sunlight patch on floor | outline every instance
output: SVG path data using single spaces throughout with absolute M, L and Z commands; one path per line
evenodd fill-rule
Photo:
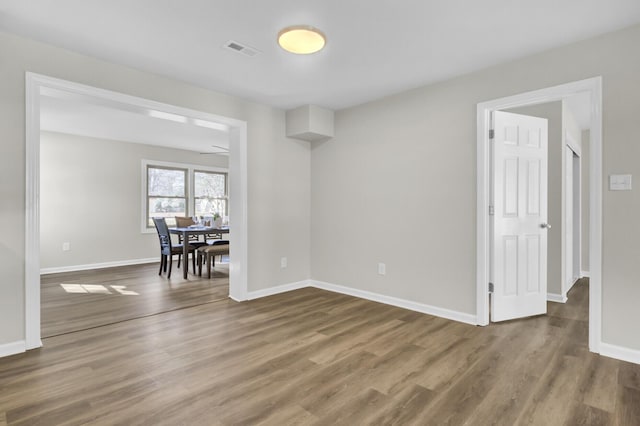
M 112 284 L 111 288 L 123 295 L 139 295 L 139 293 L 130 290 L 126 290 L 126 286 L 113 286 Z
M 89 284 L 69 284 L 61 283 L 60 286 L 68 293 L 100 294 L 114 294 L 110 289 L 103 285 Z M 139 293 L 130 290 L 126 290 L 126 286 L 114 285 L 108 286 L 117 293 L 123 295 L 139 295 Z

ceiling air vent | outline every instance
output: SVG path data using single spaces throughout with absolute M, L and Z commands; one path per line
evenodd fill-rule
M 256 56 L 260 51 L 252 47 L 243 44 L 236 41 L 230 40 L 223 45 L 223 47 L 229 50 L 237 52 L 250 57 Z

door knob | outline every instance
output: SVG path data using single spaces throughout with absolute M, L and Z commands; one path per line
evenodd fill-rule
M 551 229 L 551 225 L 546 223 L 543 223 L 539 226 L 542 228 Z

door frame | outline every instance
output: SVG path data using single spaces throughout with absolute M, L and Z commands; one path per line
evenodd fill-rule
M 40 324 L 41 303 L 40 296 L 40 98 L 42 89 L 55 89 L 75 94 L 91 96 L 107 101 L 175 114 L 187 117 L 223 123 L 229 126 L 230 147 L 229 164 L 229 187 L 230 221 L 234 227 L 234 232 L 230 236 L 233 255 L 230 259 L 230 274 L 229 297 L 237 301 L 247 300 L 248 288 L 248 229 L 247 188 L 247 122 L 240 120 L 168 104 L 30 72 L 25 75 L 26 87 L 26 144 L 25 233 L 25 325 L 26 349 L 42 347 Z
M 489 210 L 490 202 L 491 162 L 489 134 L 492 112 L 499 110 L 558 101 L 585 92 L 590 94 L 590 108 L 591 112 L 590 129 L 590 210 L 590 273 L 589 304 L 589 351 L 600 353 L 601 335 L 602 292 L 602 76 L 591 78 L 483 102 L 477 104 L 477 265 L 476 276 L 477 291 L 476 300 L 477 316 L 476 321 L 478 325 L 485 326 L 489 324 L 490 235 L 490 219 Z

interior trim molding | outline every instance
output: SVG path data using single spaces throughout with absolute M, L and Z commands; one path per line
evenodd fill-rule
M 475 315 L 451 310 L 411 301 L 394 297 L 371 292 L 319 281 L 311 280 L 311 286 L 316 288 L 343 294 L 398 307 L 451 320 L 468 324 L 477 325 Z
M 40 275 L 49 274 L 67 272 L 81 271 L 95 269 L 107 268 L 123 266 L 146 264 L 159 262 L 158 256 L 153 258 L 149 258 L 126 260 L 106 262 L 89 264 L 75 265 L 57 267 L 41 268 Z
M 640 350 L 619 346 L 603 342 L 600 342 L 600 355 L 601 355 L 620 360 L 637 364 L 640 364 Z
M 247 297 L 248 300 L 252 300 L 270 296 L 291 291 L 300 289 L 310 287 L 310 282 L 311 281 L 307 280 L 291 283 L 254 291 L 248 292 Z
M 582 270 L 581 273 L 581 277 L 584 278 L 589 278 L 590 276 L 590 272 L 588 271 Z
M 26 352 L 26 343 L 23 339 L 22 341 L 18 341 L 0 345 L 0 358 Z
M 566 303 L 568 299 L 565 295 L 558 294 L 554 293 L 547 293 L 547 301 L 558 303 Z

